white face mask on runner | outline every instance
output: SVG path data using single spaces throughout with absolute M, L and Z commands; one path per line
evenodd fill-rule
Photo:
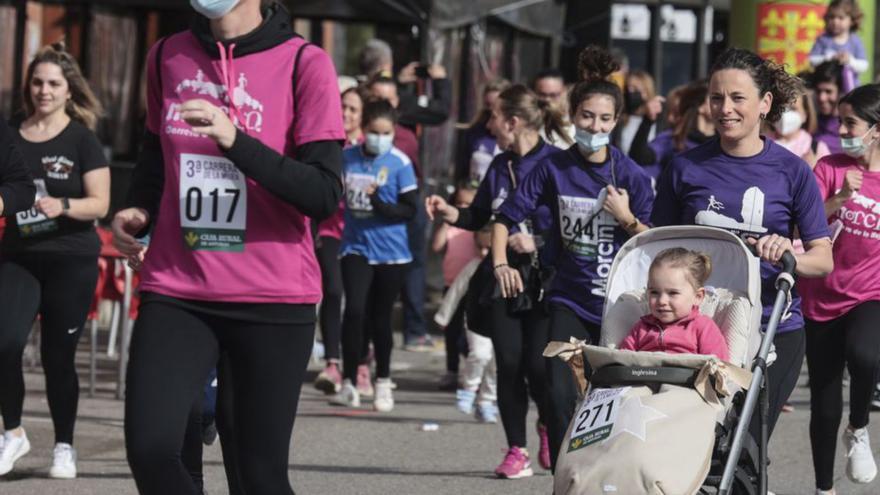
M 190 0 L 191 7 L 200 14 L 210 19 L 217 19 L 222 17 L 229 13 L 239 2 L 241 0 Z

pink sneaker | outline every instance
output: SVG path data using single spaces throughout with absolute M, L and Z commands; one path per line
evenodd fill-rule
M 331 361 L 317 377 L 314 384 L 315 388 L 322 391 L 327 395 L 331 395 L 337 393 L 341 389 L 342 379 L 337 363 Z
M 514 446 L 509 449 L 502 463 L 495 469 L 495 473 L 499 478 L 508 479 L 517 479 L 532 476 L 533 472 L 531 468 L 528 453 L 525 449 Z
M 539 421 L 536 425 L 537 432 L 539 436 L 540 446 L 538 456 L 539 465 L 546 470 L 550 470 L 552 466 L 551 454 L 550 451 L 548 431 L 546 426 Z
M 371 397 L 374 395 L 374 391 L 371 379 L 371 374 L 369 366 L 365 364 L 363 365 L 359 365 L 357 370 L 356 385 L 357 390 L 362 397 Z

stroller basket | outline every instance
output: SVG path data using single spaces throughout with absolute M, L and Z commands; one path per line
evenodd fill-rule
M 593 385 L 598 387 L 611 386 L 665 384 L 692 387 L 699 371 L 692 368 L 674 367 L 630 367 L 619 365 L 609 365 L 595 371 L 590 380 Z

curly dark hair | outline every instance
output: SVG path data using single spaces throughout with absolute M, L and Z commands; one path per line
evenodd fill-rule
M 596 45 L 589 45 L 582 50 L 578 57 L 578 67 L 581 81 L 574 86 L 569 94 L 569 111 L 573 117 L 581 103 L 594 94 L 601 94 L 611 97 L 614 101 L 615 117 L 620 115 L 623 105 L 623 96 L 619 87 L 608 79 L 611 74 L 619 70 L 620 66 L 608 50 Z
M 739 48 L 730 48 L 721 54 L 714 64 L 710 72 L 710 81 L 716 72 L 728 69 L 736 69 L 745 71 L 749 74 L 758 90 L 761 97 L 767 93 L 772 93 L 772 103 L 771 108 L 765 117 L 767 121 L 772 122 L 778 121 L 785 109 L 789 108 L 806 89 L 801 79 L 786 72 L 784 65 L 780 65 L 765 59 L 748 50 Z

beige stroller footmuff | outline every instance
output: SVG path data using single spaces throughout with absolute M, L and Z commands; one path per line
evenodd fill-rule
M 610 493 L 632 495 L 647 494 L 684 495 L 697 493 L 709 470 L 715 438 L 716 417 L 724 407 L 721 398 L 730 394 L 734 386 L 748 385 L 749 372 L 727 365 L 714 358 L 706 356 L 620 351 L 574 343 L 551 343 L 544 355 L 571 357 L 582 351 L 590 362 L 601 368 L 615 363 L 637 371 L 640 367 L 673 367 L 697 375 L 693 387 L 661 385 L 655 393 L 650 386 L 626 386 L 614 388 L 593 388 L 579 406 L 566 434 L 556 465 L 554 494 L 559 495 L 593 495 Z M 567 359 L 576 375 L 583 376 L 580 359 Z

